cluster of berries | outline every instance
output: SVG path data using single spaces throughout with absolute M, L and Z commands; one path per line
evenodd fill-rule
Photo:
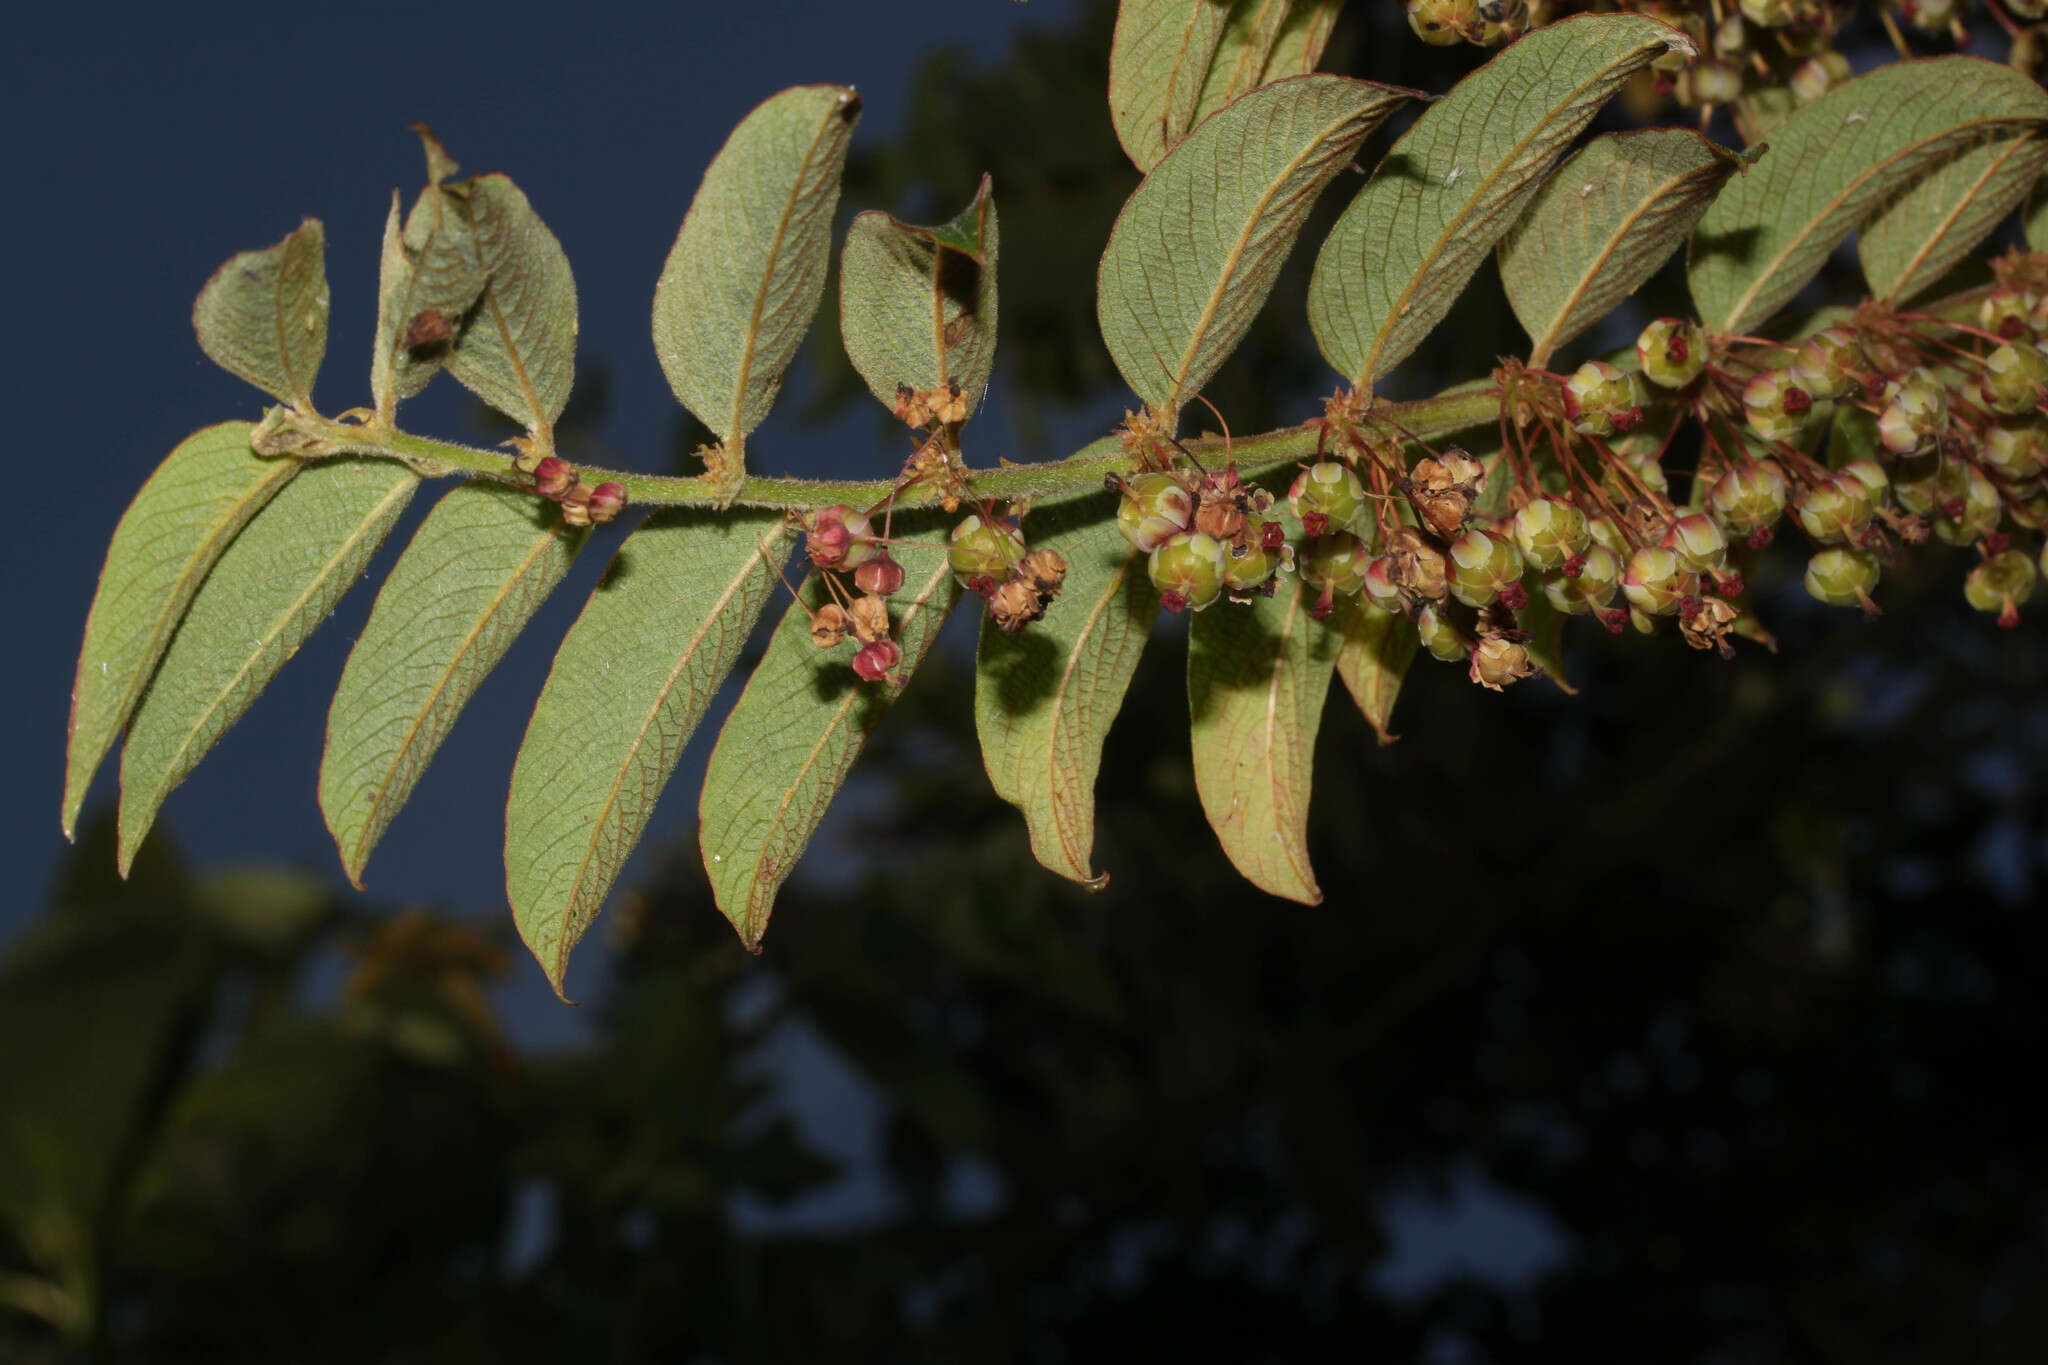
M 1029 548 L 1017 522 L 996 517 L 990 508 L 984 514 L 968 514 L 950 533 L 948 549 L 950 566 L 961 585 L 987 602 L 990 619 L 1005 634 L 1014 634 L 1041 618 L 1065 582 L 1066 562 L 1055 550 Z
M 1497 48 L 1522 34 L 1531 26 L 1533 8 L 1535 22 L 1548 22 L 1548 11 L 1557 8 L 1538 1 L 1533 7 L 1529 0 L 1407 0 L 1406 9 L 1410 27 L 1425 43 L 1447 47 L 1461 42 Z
M 605 524 L 615 519 L 627 503 L 626 490 L 620 483 L 608 481 L 592 487 L 584 484 L 570 464 L 553 455 L 541 458 L 532 472 L 534 490 L 539 496 L 561 504 L 563 521 L 570 526 L 583 527 Z
M 1233 468 L 1216 475 L 1180 470 L 1142 472 L 1128 479 L 1111 474 L 1105 484 L 1120 497 L 1116 523 L 1129 544 L 1148 555 L 1148 573 L 1169 612 L 1201 611 L 1227 592 L 1236 601 L 1248 601 L 1253 593 L 1273 594 L 1280 574 L 1294 567 L 1295 552 L 1280 521 L 1266 517 L 1275 502 L 1270 492 L 1245 484 Z M 1334 519 L 1321 509 L 1320 491 L 1297 482 L 1296 508 L 1310 534 L 1303 574 L 1329 569 L 1343 552 L 1326 532 L 1340 529 L 1355 508 Z

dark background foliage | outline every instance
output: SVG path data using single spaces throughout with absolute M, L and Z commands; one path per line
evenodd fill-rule
M 1312 844 L 1327 903 L 1309 910 L 1251 892 L 1218 855 L 1191 792 L 1178 637 L 1156 639 L 1104 759 L 1099 857 L 1114 881 L 1092 898 L 1034 867 L 1015 815 L 989 794 L 972 737 L 970 635 L 933 654 L 784 897 L 762 958 L 747 956 L 712 907 L 674 796 L 580 969 L 581 1010 L 553 1005 L 506 928 L 494 874 L 503 773 L 547 656 L 582 592 L 571 583 L 482 696 L 371 874 L 385 901 L 342 892 L 309 795 L 324 701 L 358 616 L 342 615 L 168 811 L 190 855 L 163 838 L 122 885 L 103 824 L 60 863 L 50 849 L 61 691 L 105 532 L 152 460 L 186 429 L 252 402 L 196 363 L 181 310 L 213 261 L 318 211 L 329 219 L 338 312 L 364 334 L 379 189 L 415 174 L 393 133 L 425 115 L 474 168 L 511 168 L 569 247 L 585 297 L 581 450 L 623 464 L 689 444 L 640 337 L 647 286 L 703 162 L 727 126 L 776 85 L 829 76 L 861 82 L 871 109 L 845 202 L 930 221 L 994 173 L 1005 230 L 998 398 L 973 455 L 1054 455 L 1125 402 L 1093 330 L 1092 265 L 1133 176 L 1102 117 L 1108 7 L 903 5 L 676 22 L 666 38 L 606 16 L 460 40 L 461 15 L 198 29 L 170 16 L 95 44 L 73 30 L 7 59 L 38 208 L 9 225 L 23 298 L 9 370 L 111 395 L 34 417 L 32 455 L 75 483 L 15 540 L 33 646 L 15 678 L 23 760 L 7 792 L 17 889 L 0 983 L 0 1358 L 32 1360 L 1097 1360 L 1119 1353 L 1190 1359 L 2032 1361 L 2048 1349 L 2043 1142 L 2023 1117 L 2048 1028 L 2048 939 L 2040 916 L 2048 658 L 2035 621 L 2003 633 L 1961 607 L 1962 553 L 1931 549 L 1885 586 L 1880 623 L 1806 603 L 1791 554 L 1767 562 L 1758 593 L 1784 647 L 1724 664 L 1665 641 L 1573 634 L 1575 700 L 1537 683 L 1497 698 L 1421 661 L 1384 749 L 1339 695 L 1318 746 Z M 761 443 L 786 469 L 885 468 L 899 440 L 843 369 L 827 307 L 801 396 Z M 1210 396 L 1244 430 L 1298 416 L 1327 380 L 1299 321 L 1306 259 Z M 1477 58 L 1408 42 L 1376 7 L 1354 5 L 1331 64 L 1438 91 Z M 1522 340 L 1485 276 L 1415 382 L 1478 373 Z M 279 68 L 378 52 L 387 61 L 314 113 Z M 411 420 L 459 435 L 488 429 L 447 392 Z M 350 333 L 338 331 L 322 395 L 350 394 Z

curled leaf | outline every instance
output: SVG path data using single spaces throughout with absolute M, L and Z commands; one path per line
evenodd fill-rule
M 306 408 L 325 351 L 329 313 L 329 291 L 324 269 L 324 231 L 319 220 L 308 219 L 275 246 L 234 255 L 207 281 L 194 304 L 192 319 L 202 349 L 215 363 L 285 402 Z

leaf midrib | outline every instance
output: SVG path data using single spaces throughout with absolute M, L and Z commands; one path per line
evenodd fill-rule
M 1928 256 L 1943 239 L 1951 227 L 1974 202 L 1979 191 L 2003 169 L 2012 157 L 2022 152 L 2032 143 L 2038 145 L 2038 140 L 2030 134 L 2021 134 L 2011 139 L 2001 154 L 1996 156 L 1965 192 L 1958 196 L 1947 214 L 1940 220 L 1935 229 L 1924 237 L 1919 248 L 1909 258 L 1882 302 L 1886 308 L 1896 307 L 1899 295 L 1904 291 Z
M 805 188 L 811 180 L 818 148 L 836 121 L 840 120 L 845 108 L 845 95 L 835 94 L 833 104 L 820 121 L 795 175 L 774 232 L 756 290 L 748 325 L 743 335 L 728 432 L 722 434 L 727 441 L 736 444 L 743 443 L 745 434 L 744 417 L 754 358 L 770 287 L 777 275 L 782 246 L 798 203 L 805 197 Z
M 1292 593 L 1286 617 L 1277 633 L 1277 643 L 1267 689 L 1263 751 L 1266 757 L 1263 772 L 1269 784 L 1272 810 L 1277 824 L 1283 810 L 1292 804 L 1286 800 L 1286 782 L 1277 771 L 1275 738 L 1279 725 L 1280 698 L 1290 659 L 1289 652 L 1296 626 L 1303 613 L 1302 601 L 1306 588 L 1302 587 Z M 1296 861 L 1296 840 L 1281 839 L 1283 855 L 1304 890 L 1313 893 L 1319 890 L 1311 868 L 1305 867 Z
M 2043 118 L 2018 115 L 1999 115 L 1946 125 L 1940 132 L 1904 146 L 1866 168 L 1827 200 L 1823 209 L 1808 215 L 1805 221 L 1761 269 L 1752 272 L 1751 282 L 1722 316 L 1720 331 L 1738 331 L 1738 324 L 1766 285 L 1778 275 L 1790 255 L 1816 233 L 1819 224 L 1834 214 L 1877 175 L 1906 158 L 1949 141 L 1966 140 L 1971 129 L 1987 130 L 2005 126 L 2042 126 Z
M 1167 405 L 1176 409 L 1187 390 L 1186 381 L 1204 341 L 1257 227 L 1281 188 L 1334 137 L 1334 131 L 1349 123 L 1364 119 L 1393 101 L 1380 101 L 1338 119 L 1285 164 L 1283 173 L 1273 177 L 1247 217 L 1223 263 L 1220 272 L 1174 371 L 1168 375 L 1173 387 L 1167 398 Z
M 514 586 L 520 584 L 559 537 L 553 525 L 539 536 L 512 574 L 508 575 L 482 612 L 477 615 L 434 682 L 424 704 L 416 710 L 403 738 L 395 748 L 381 779 L 371 785 L 371 800 L 364 814 L 352 856 L 345 858 L 345 868 L 354 887 L 362 890 L 361 873 L 380 833 L 377 818 L 390 794 L 394 777 L 461 664 L 468 658 L 486 623 L 493 620 L 511 597 Z
M 1431 265 L 1442 257 L 1448 243 L 1464 234 L 1459 230 L 1504 178 L 1508 168 L 1518 163 L 1523 153 L 1553 121 L 1559 111 L 1576 106 L 1585 92 L 1605 81 L 1614 70 L 1633 61 L 1639 55 L 1668 45 L 1662 37 L 1637 45 L 1618 58 L 1603 65 L 1595 75 L 1572 89 L 1569 98 L 1553 102 L 1545 116 L 1511 147 L 1509 154 L 1499 158 L 1491 172 L 1475 185 L 1474 193 L 1448 220 L 1422 258 L 1422 268 L 1414 271 L 1386 315 L 1386 323 L 1369 347 L 1360 374 L 1352 378 L 1359 388 L 1369 387 L 1378 358 L 1408 310 L 1414 294 L 1431 275 Z M 1400 154 L 1402 144 L 1415 134 L 1413 130 L 1388 152 L 1388 160 Z
M 1047 792 L 1054 791 L 1054 777 L 1059 768 L 1060 737 L 1066 712 L 1062 705 L 1076 673 L 1086 644 L 1093 639 L 1103 618 L 1120 596 L 1135 554 L 1127 554 L 1098 598 L 1072 648 L 1052 696 L 1052 708 L 1045 749 L 1044 778 Z M 1086 875 L 1092 875 L 1092 829 L 1089 849 L 1079 854 L 1069 836 L 1068 822 L 1059 816 L 1065 805 L 1054 796 L 1049 802 L 1054 812 L 1053 824 L 1062 849 L 1067 855 L 1071 866 Z
M 644 746 L 644 742 L 689 662 L 693 659 L 712 626 L 735 597 L 766 563 L 765 555 L 750 555 L 707 612 L 703 614 L 639 724 L 602 804 L 598 808 L 591 823 L 592 834 L 569 887 L 565 908 L 573 915 L 581 914 L 587 875 L 623 789 L 625 776 Z M 566 935 L 558 935 L 549 969 L 559 995 L 571 946 Z M 778 528 L 775 542 L 780 545 L 783 535 Z
M 1669 177 L 1648 194 L 1620 223 L 1554 314 L 1544 336 L 1538 339 L 1531 352 L 1529 363 L 1534 368 L 1544 368 L 1558 343 L 1558 335 L 1574 310 L 1590 289 L 1595 279 L 1614 256 L 1623 240 L 1674 188 L 1695 177 L 1708 178 L 1724 168 L 1718 160 L 1704 166 L 1692 168 Z
M 552 430 L 552 418 L 545 412 L 499 300 L 497 272 L 485 266 L 482 259 L 483 239 L 477 228 L 473 185 L 469 207 L 471 239 L 476 249 L 479 273 L 485 277 L 484 299 L 497 330 L 506 356 L 528 406 L 530 431 L 538 438 L 547 439 Z M 513 229 L 509 222 L 504 225 L 508 232 Z

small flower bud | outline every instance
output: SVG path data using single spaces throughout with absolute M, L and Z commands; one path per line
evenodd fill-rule
M 953 529 L 949 542 L 949 562 L 958 580 L 965 586 L 985 580 L 991 591 L 1009 578 L 1026 553 L 1026 542 L 1015 523 L 985 521 L 978 515 L 970 514 Z
M 873 556 L 877 549 L 872 540 L 872 524 L 867 516 L 841 503 L 819 512 L 813 519 L 807 535 L 806 549 L 813 566 L 822 569 L 854 569 Z
M 590 519 L 593 524 L 604 524 L 613 520 L 627 503 L 626 491 L 622 484 L 610 480 L 596 486 L 591 492 L 588 507 Z
M 905 571 L 883 546 L 874 557 L 859 565 L 854 572 L 854 584 L 863 593 L 882 598 L 891 596 L 902 587 L 905 580 Z
M 1772 442 L 1790 442 L 1796 440 L 1803 431 L 1812 407 L 1812 396 L 1786 371 L 1762 371 L 1747 382 L 1742 393 L 1742 401 L 1749 426 L 1764 440 Z
M 558 499 L 576 483 L 576 474 L 566 462 L 555 456 L 549 455 L 539 461 L 533 471 L 534 491 L 545 499 Z
M 2023 551 L 2008 549 L 1988 557 L 1965 576 L 1964 591 L 1967 602 L 1976 610 L 1999 613 L 1999 625 L 2009 627 L 2019 624 L 2019 608 L 2030 598 L 2035 586 L 2037 574 L 2034 560 Z
M 1546 497 L 1531 501 L 1518 510 L 1511 521 L 1515 542 L 1526 563 L 1543 570 L 1555 569 L 1590 546 L 1592 539 L 1585 514 L 1568 502 Z
M 1147 473 L 1118 483 L 1117 490 L 1121 495 L 1117 516 L 1119 530 L 1134 548 L 1148 553 L 1189 528 L 1195 511 L 1193 495 L 1180 481 L 1167 473 Z
M 1414 33 L 1428 45 L 1451 46 L 1463 41 L 1465 30 L 1478 22 L 1478 0 L 1407 0 L 1406 10 L 1408 23 Z
M 1335 532 L 1328 535 L 1311 537 L 1304 546 L 1298 561 L 1298 568 L 1304 583 L 1319 590 L 1318 602 L 1310 611 L 1319 618 L 1328 614 L 1336 596 L 1355 596 L 1363 587 L 1370 558 L 1368 549 L 1358 537 L 1347 532 Z
M 1775 465 L 1767 462 L 1755 462 L 1730 468 L 1710 489 L 1707 500 L 1708 510 L 1731 536 L 1747 538 L 1759 531 L 1768 531 L 1782 518 L 1788 499 L 1787 483 Z
M 1223 590 L 1226 552 L 1223 543 L 1201 532 L 1179 534 L 1152 552 L 1148 565 L 1148 572 L 1152 582 L 1162 592 L 1162 602 L 1170 611 L 1201 610 L 1216 600 Z
M 1644 546 L 1636 550 L 1629 559 L 1622 580 L 1622 591 L 1631 606 L 1649 616 L 1675 615 L 1683 598 L 1698 595 L 1698 575 L 1687 567 L 1676 551 L 1659 546 Z
M 1605 437 L 1634 429 L 1642 419 L 1640 386 L 1637 377 L 1603 361 L 1587 361 L 1565 382 L 1562 397 L 1565 418 L 1582 434 Z
M 1726 564 L 1727 540 L 1719 525 L 1704 513 L 1693 513 L 1678 518 L 1665 537 L 1664 543 L 1677 552 L 1687 568 L 1699 573 L 1717 573 Z
M 1986 428 L 1983 434 L 1980 458 L 1989 471 L 2010 482 L 2021 482 L 2039 475 L 2048 465 L 2048 423 L 2037 419 L 2010 421 Z
M 1297 476 L 1289 490 L 1290 504 L 1309 535 L 1318 536 L 1347 528 L 1364 503 L 1364 489 L 1356 474 L 1345 464 L 1335 461 L 1321 461 L 1305 469 Z
M 2000 288 L 1987 295 L 1980 305 L 1978 317 L 1981 327 L 2007 341 L 2031 341 L 2035 334 L 2030 318 L 2039 300 L 2032 292 L 2016 288 Z
M 1481 639 L 1471 653 L 1469 676 L 1473 682 L 1497 692 L 1518 681 L 1533 675 L 1536 671 L 1524 646 L 1501 636 L 1488 636 Z
M 811 613 L 810 635 L 815 645 L 821 649 L 834 649 L 845 640 L 848 632 L 848 620 L 846 612 L 836 603 L 828 602 Z
M 1475 527 L 1451 543 L 1448 550 L 1448 589 L 1452 597 L 1469 606 L 1478 607 L 1492 603 L 1511 585 L 1518 585 L 1523 571 L 1522 559 L 1512 540 Z
M 1823 330 L 1806 339 L 1795 354 L 1791 369 L 1794 382 L 1817 401 L 1837 399 L 1857 394 L 1862 388 L 1858 377 L 1868 364 L 1853 329 L 1845 326 L 1835 326 Z
M 900 648 L 893 639 L 879 638 L 861 647 L 855 654 L 852 666 L 858 677 L 867 682 L 885 682 L 902 657 Z
M 1544 595 L 1551 606 L 1560 613 L 1572 615 L 1591 615 L 1612 601 L 1619 588 L 1623 563 L 1607 546 L 1594 544 L 1578 558 L 1578 574 L 1568 577 L 1557 571 L 1546 573 L 1543 580 Z
M 1886 386 L 1883 395 L 1885 406 L 1879 417 L 1880 442 L 1895 455 L 1913 455 L 1931 449 L 1948 420 L 1948 399 L 1944 387 L 1924 370 L 1916 370 Z
M 1794 70 L 1788 81 L 1788 89 L 1797 103 L 1803 105 L 1812 102 L 1849 79 L 1854 74 L 1847 58 L 1838 52 L 1829 49 L 1810 57 Z
M 1968 545 L 1997 530 L 2004 513 L 2003 500 L 1996 487 L 1984 473 L 1973 465 L 1954 464 L 1948 467 L 1961 471 L 1960 477 L 1945 475 L 1945 493 L 1960 484 L 1960 494 L 1947 497 L 1931 516 L 1932 528 L 1936 536 L 1950 545 Z
M 1835 606 L 1861 606 L 1871 617 L 1879 613 L 1868 596 L 1880 578 L 1880 565 L 1875 555 L 1865 550 L 1846 547 L 1831 547 L 1819 551 L 1810 559 L 1804 575 L 1804 584 L 1809 594 L 1825 604 Z
M 592 524 L 589 506 L 593 490 L 578 481 L 564 492 L 558 500 L 561 506 L 561 514 L 564 524 L 575 527 L 587 527 Z
M 2005 416 L 2018 416 L 2036 412 L 2048 387 L 2048 357 L 2027 342 L 2009 342 L 1996 348 L 1986 357 L 1977 388 L 1988 407 Z
M 1421 642 L 1434 658 L 1447 662 L 1467 662 L 1477 642 L 1469 631 L 1457 622 L 1451 609 L 1445 606 L 1427 605 L 1417 613 L 1416 622 Z
M 1266 548 L 1262 539 L 1247 538 L 1242 546 L 1225 545 L 1224 587 L 1235 597 L 1241 597 L 1265 587 L 1283 566 L 1283 550 Z
M 1703 331 L 1697 323 L 1684 319 L 1667 317 L 1652 321 L 1637 338 L 1636 347 L 1644 376 L 1662 388 L 1679 389 L 1691 383 L 1703 369 L 1707 356 L 1706 339 Z
M 1859 479 L 1838 475 L 1802 488 L 1795 504 L 1796 515 L 1802 530 L 1819 544 L 1856 543 L 1870 524 L 1875 512 L 1875 504 L 1869 488 Z

